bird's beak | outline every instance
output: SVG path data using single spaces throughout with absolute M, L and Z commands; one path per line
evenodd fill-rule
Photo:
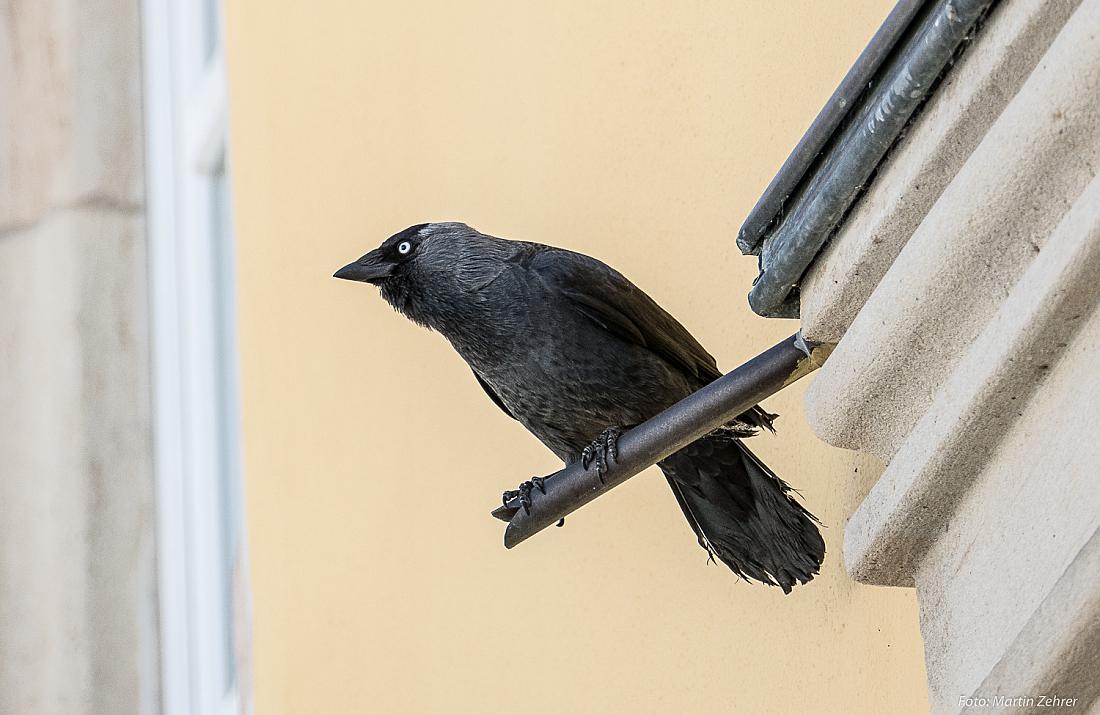
M 380 250 L 377 249 L 366 254 L 356 261 L 344 266 L 333 274 L 335 278 L 378 284 L 393 273 L 393 264 L 385 260 Z

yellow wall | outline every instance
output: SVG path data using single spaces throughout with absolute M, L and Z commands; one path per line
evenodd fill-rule
M 910 591 L 861 587 L 844 576 L 840 552 L 844 521 L 860 490 L 849 455 L 819 443 L 803 424 L 799 386 L 766 403 L 782 415 L 779 438 L 759 437 L 751 446 L 804 493 L 806 504 L 824 520 L 829 552 L 823 576 L 792 594 L 739 582 L 723 567 L 708 565 L 662 478 L 652 470 L 510 553 L 501 546 L 502 525 L 488 516 L 502 489 L 559 466 L 542 446 L 489 402 L 446 342 L 396 316 L 369 286 L 333 280 L 332 271 L 406 225 L 429 220 L 462 220 L 489 233 L 565 246 L 599 257 L 619 268 L 677 316 L 730 369 L 795 330 L 796 323 L 758 319 L 745 304 L 756 260 L 739 256 L 733 240 L 740 221 L 891 6 L 889 0 L 826 2 L 408 2 L 227 0 L 232 144 L 239 254 L 248 513 L 254 604 L 256 698 L 258 713 L 477 713 L 513 707 L 526 712 L 921 712 L 927 709 L 915 602 Z

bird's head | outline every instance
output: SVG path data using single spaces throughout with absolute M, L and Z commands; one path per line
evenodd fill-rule
M 383 298 L 399 311 L 419 323 L 426 324 L 431 322 L 419 314 L 418 305 L 434 297 L 432 293 L 445 290 L 452 277 L 461 272 L 459 267 L 472 244 L 486 238 L 464 223 L 419 223 L 389 237 L 378 247 L 340 269 L 333 276 L 337 278 L 369 283 L 379 287 Z

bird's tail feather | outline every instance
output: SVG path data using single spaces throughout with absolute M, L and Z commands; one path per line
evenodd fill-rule
M 702 547 L 741 577 L 779 586 L 788 594 L 795 584 L 808 582 L 817 574 L 825 553 L 825 546 L 817 527 L 817 519 L 792 498 L 790 486 L 778 477 L 732 434 L 716 432 L 692 443 L 659 464 Z

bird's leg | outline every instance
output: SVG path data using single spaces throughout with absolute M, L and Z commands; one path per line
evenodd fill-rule
M 581 459 L 582 465 L 586 470 L 591 463 L 595 462 L 599 479 L 603 484 L 603 477 L 611 462 L 616 462 L 618 455 L 618 440 L 622 433 L 622 428 L 612 426 L 604 430 L 597 439 L 583 449 Z

